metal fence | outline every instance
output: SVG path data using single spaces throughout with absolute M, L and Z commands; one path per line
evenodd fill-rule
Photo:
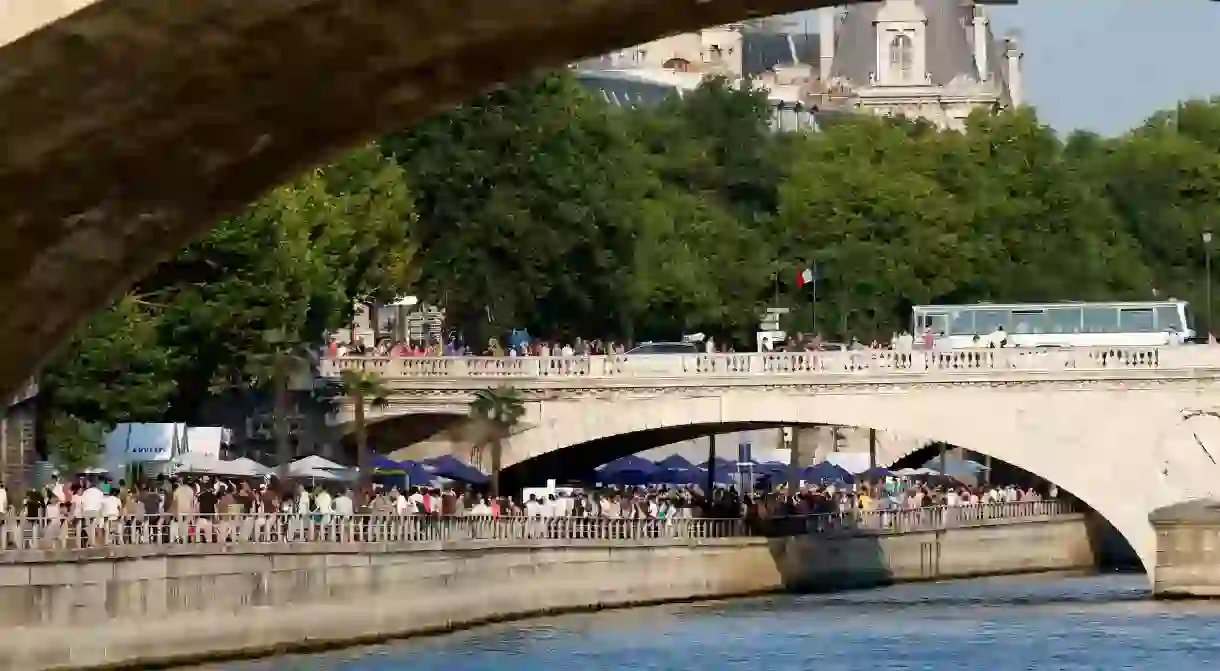
M 591 517 L 488 517 L 484 516 L 264 514 L 47 519 L 7 518 L 0 525 L 0 552 L 35 550 L 81 550 L 118 546 L 158 547 L 188 545 L 233 546 L 268 546 L 317 543 L 409 545 L 440 541 L 489 541 L 506 544 L 544 540 L 557 541 L 672 539 L 704 539 L 749 536 L 783 536 L 809 534 L 900 533 L 1016 520 L 1045 518 L 1075 512 L 1067 501 L 1041 501 L 825 514 L 794 517 L 725 519 L 675 517 L 667 520 Z

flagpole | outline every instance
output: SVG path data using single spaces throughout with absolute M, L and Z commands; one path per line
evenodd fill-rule
M 777 269 L 773 274 L 774 286 L 774 299 L 773 306 L 777 308 L 779 307 L 779 273 Z
M 813 335 L 818 338 L 820 334 L 817 325 L 818 278 L 818 266 L 815 260 L 812 265 L 813 278 L 812 297 L 812 317 Z

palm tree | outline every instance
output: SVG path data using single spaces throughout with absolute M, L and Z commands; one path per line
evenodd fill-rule
M 346 369 L 341 372 L 340 381 L 345 395 L 352 401 L 354 409 L 354 418 L 359 474 L 358 491 L 365 493 L 371 481 L 370 457 L 365 414 L 366 406 L 381 407 L 386 405 L 389 392 L 381 377 L 373 371 Z
M 493 499 L 499 497 L 499 481 L 503 443 L 510 435 L 525 413 L 525 406 L 521 396 L 517 390 L 509 386 L 478 390 L 470 404 L 470 414 L 477 432 L 472 451 L 480 456 L 485 449 L 490 448 L 491 474 L 491 489 L 490 494 Z

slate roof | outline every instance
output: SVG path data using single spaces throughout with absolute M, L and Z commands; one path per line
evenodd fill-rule
M 778 66 L 792 66 L 792 57 L 787 34 L 779 32 L 752 30 L 748 30 L 743 33 L 743 45 L 742 50 L 744 74 L 754 76 Z M 799 63 L 812 66 L 815 71 L 820 67 L 820 36 L 816 34 L 793 33 L 791 37 L 797 53 L 797 59 Z
M 973 33 L 971 7 L 961 0 L 914 0 L 927 16 L 926 41 L 928 48 L 926 60 L 932 84 L 945 85 L 962 75 L 977 81 L 971 42 Z M 867 86 L 872 72 L 876 70 L 876 19 L 884 1 L 873 1 L 855 4 L 847 10 L 840 24 L 832 76 L 844 79 L 857 86 Z M 988 59 L 993 78 L 1004 80 L 1003 46 L 992 38 Z

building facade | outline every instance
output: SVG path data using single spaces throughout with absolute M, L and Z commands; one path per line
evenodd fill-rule
M 961 130 L 969 114 L 977 109 L 998 110 L 1022 104 L 1022 53 L 1016 36 L 996 39 L 986 5 L 999 0 L 882 0 L 819 10 L 813 23 L 810 14 L 715 27 L 692 33 L 670 36 L 575 65 L 579 80 L 614 104 L 646 104 L 667 95 L 693 89 L 707 76 L 723 76 L 738 82 L 748 78 L 767 90 L 776 110 L 773 126 L 783 130 L 818 129 L 817 119 L 840 113 L 867 113 L 924 119 L 941 128 Z

